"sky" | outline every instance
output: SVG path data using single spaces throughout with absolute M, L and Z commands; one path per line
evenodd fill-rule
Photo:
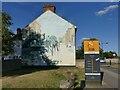
M 16 32 L 16 29 L 19 28 L 23 28 L 27 25 L 32 21 L 42 14 L 43 10 L 43 8 L 42 8 L 44 4 L 54 4 L 56 7 L 56 14 L 57 14 L 65 19 L 76 26 L 77 26 L 76 39 L 76 48 L 80 46 L 81 46 L 82 40 L 85 38 L 95 38 L 99 40 L 101 42 L 99 43 L 104 43 L 108 42 L 108 44 L 104 44 L 103 47 L 104 51 L 114 51 L 118 53 L 118 3 L 116 2 L 73 2 L 49 2 L 51 3 L 45 2 L 3 2 L 2 5 L 2 9 L 3 11 L 8 13 L 12 18 L 13 25 L 9 28 L 14 32 Z

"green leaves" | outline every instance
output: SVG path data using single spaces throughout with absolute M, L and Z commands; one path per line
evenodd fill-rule
M 14 52 L 13 47 L 12 49 L 13 44 L 13 40 L 12 39 L 14 34 L 10 31 L 9 26 L 12 25 L 11 18 L 7 13 L 3 12 L 2 15 L 2 55 L 8 55 L 10 53 Z
M 7 28 L 11 25 L 12 25 L 11 19 L 11 15 L 10 17 L 7 13 L 3 12 L 2 15 L 2 24 L 5 25 L 6 29 Z
M 81 48 L 80 46 L 78 50 L 76 50 L 76 59 L 84 59 L 84 45 L 83 42 Z

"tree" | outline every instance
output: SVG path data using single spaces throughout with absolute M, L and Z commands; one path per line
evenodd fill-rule
M 99 57 L 114 58 L 114 57 L 117 57 L 117 53 L 116 52 L 109 51 L 109 52 L 103 52 L 103 49 L 99 46 L 99 52 L 100 52 Z M 84 59 L 84 45 L 82 41 L 82 45 L 76 50 L 76 59 Z M 97 40 L 98 39 L 92 38 L 90 40 Z M 115 54 L 113 55 L 113 54 Z M 114 55 L 116 55 L 114 56 Z
M 13 47 L 13 42 L 12 38 L 14 35 L 10 30 L 9 28 L 12 24 L 11 19 L 11 15 L 10 17 L 7 13 L 3 12 L 2 15 L 2 55 L 8 55 L 9 53 L 13 53 L 14 51 L 12 47 Z
M 14 35 L 13 39 L 14 41 L 18 40 L 22 40 L 22 30 L 19 28 L 17 28 L 17 33 L 18 34 Z
M 3 35 L 1 34 L 2 32 L 1 33 L 2 26 L 2 14 L 0 12 L 0 35 Z
M 103 49 L 101 48 L 99 48 L 99 52 L 100 52 L 99 56 L 102 57 L 103 57 Z
M 1 43 L 2 45 L 2 14 L 0 12 L 0 46 L 2 46 Z M 2 56 L 2 48 L 0 47 L 0 56 Z
M 117 57 L 117 53 L 115 52 L 110 51 L 109 52 L 105 52 L 104 51 L 103 56 L 107 58 L 112 58 Z M 115 55 L 116 56 L 113 55 L 114 53 Z
M 84 44 L 82 42 L 82 46 L 79 47 L 76 51 L 76 59 L 84 59 Z

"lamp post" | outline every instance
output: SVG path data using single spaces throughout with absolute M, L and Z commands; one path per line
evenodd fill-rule
M 102 47 L 101 45 L 103 51 L 102 52 L 102 58 L 103 56 L 103 52 L 104 50 L 103 45 L 108 44 L 108 42 L 104 42 L 106 43 L 101 43 Z

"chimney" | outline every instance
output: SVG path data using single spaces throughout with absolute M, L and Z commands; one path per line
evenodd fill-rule
M 17 35 L 20 35 L 21 33 L 21 29 L 19 28 L 17 28 Z
M 45 11 L 50 10 L 55 13 L 55 6 L 52 4 L 48 5 L 44 5 L 43 8 L 43 12 L 47 12 Z
M 18 40 L 22 40 L 22 32 L 21 28 L 17 28 L 17 38 Z

